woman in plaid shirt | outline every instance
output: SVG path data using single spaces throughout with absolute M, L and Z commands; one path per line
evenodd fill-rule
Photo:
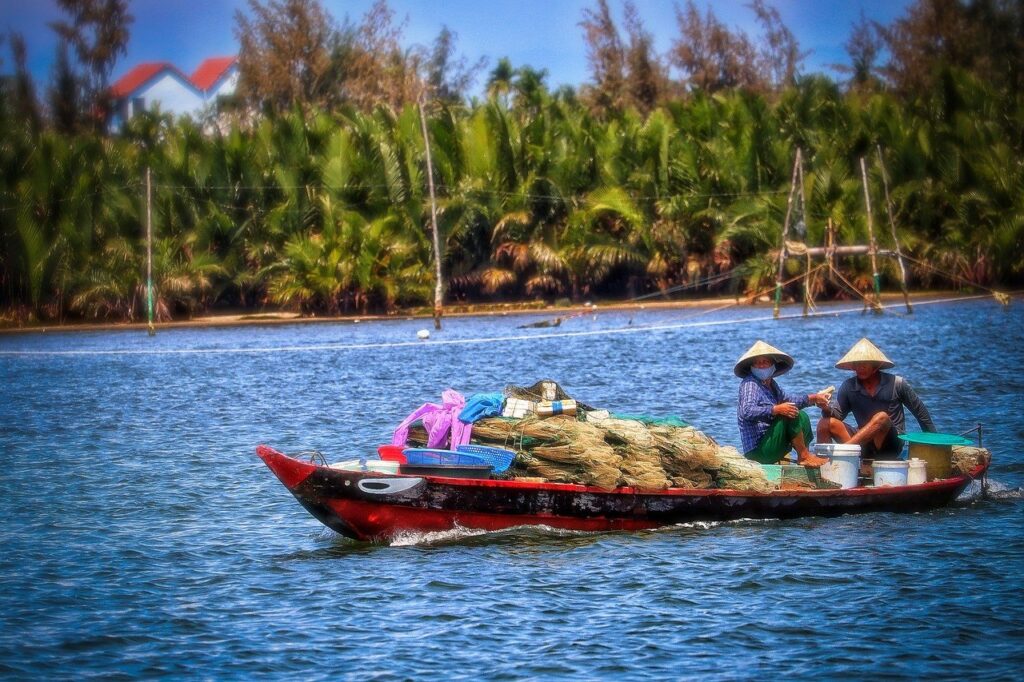
M 759 340 L 735 363 L 734 374 L 743 380 L 739 388 L 738 421 L 745 457 L 763 464 L 775 464 L 793 449 L 797 449 L 799 465 L 819 467 L 829 460 L 812 455 L 808 448 L 813 438 L 809 417 L 800 409 L 814 404 L 825 409 L 829 398 L 823 394 L 792 394 L 784 392 L 774 379 L 791 370 L 795 362 L 791 356 Z

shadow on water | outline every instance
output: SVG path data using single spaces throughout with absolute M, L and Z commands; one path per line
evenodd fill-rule
M 407 549 L 430 552 L 461 548 L 492 548 L 515 554 L 552 552 L 557 553 L 604 544 L 611 545 L 633 544 L 639 546 L 652 541 L 705 539 L 737 533 L 744 535 L 779 529 L 788 530 L 806 530 L 816 528 L 833 520 L 822 517 L 796 519 L 742 519 L 726 521 L 694 521 L 640 531 L 580 531 L 560 529 L 542 525 L 526 525 L 495 531 L 462 528 L 433 532 L 405 532 L 386 540 L 372 541 L 354 540 L 325 529 L 316 536 L 318 547 L 298 550 L 279 555 L 274 558 L 282 562 L 337 559 Z
M 804 520 L 784 521 L 772 519 L 743 519 L 726 522 L 704 521 L 684 523 L 642 531 L 581 531 L 560 529 L 544 525 L 527 525 L 494 531 L 463 528 L 433 532 L 405 532 L 388 539 L 376 541 L 361 541 L 350 539 L 326 529 L 316 536 L 318 547 L 293 551 L 274 557 L 283 562 L 334 559 L 407 549 L 428 551 L 456 548 L 498 548 L 514 554 L 547 551 L 558 553 L 600 544 L 643 543 L 653 538 L 673 537 L 684 539 L 719 533 L 726 528 L 749 528 L 753 529 L 785 523 L 798 524 Z
M 376 541 L 361 541 L 350 539 L 326 529 L 316 537 L 319 547 L 290 552 L 274 557 L 280 562 L 333 559 L 410 549 L 425 551 L 485 547 L 502 548 L 516 552 L 549 550 L 555 552 L 562 552 L 568 549 L 589 546 L 615 536 L 642 537 L 643 533 L 620 531 L 588 532 L 566 530 L 543 526 L 522 526 L 496 531 L 490 531 L 462 528 L 433 532 L 405 532 L 388 539 Z

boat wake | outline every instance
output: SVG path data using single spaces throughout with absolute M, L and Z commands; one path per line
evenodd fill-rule
M 451 543 L 486 534 L 486 530 L 464 528 L 458 526 L 450 530 L 425 532 L 411 531 L 403 531 L 392 537 L 389 545 L 393 547 L 421 546 Z
M 678 531 L 682 529 L 689 530 L 708 530 L 724 526 L 750 526 L 773 525 L 781 522 L 777 519 L 767 518 L 763 519 L 751 518 L 736 519 L 720 521 L 699 521 L 685 522 L 659 528 L 652 529 L 650 532 L 669 532 Z
M 392 547 L 425 546 L 454 544 L 487 535 L 488 541 L 505 537 L 519 537 L 524 534 L 548 538 L 590 537 L 612 533 L 616 531 L 588 531 L 570 530 L 544 525 L 529 524 L 495 531 L 467 528 L 459 526 L 451 530 L 426 532 L 404 531 L 394 536 L 388 544 Z M 702 531 L 724 526 L 739 525 L 768 525 L 778 523 L 777 519 L 737 519 L 725 521 L 699 521 L 687 522 L 646 530 L 651 533 L 678 532 L 680 529 Z
M 487 536 L 489 541 L 496 538 L 519 536 L 525 533 L 547 537 L 575 537 L 597 535 L 606 531 L 589 532 L 562 529 L 544 525 L 531 525 L 517 526 L 495 531 L 467 528 L 457 526 L 451 530 L 426 532 L 406 531 L 396 534 L 388 544 L 392 547 L 427 546 L 457 543 L 482 536 Z
M 658 532 L 675 531 L 682 529 L 708 530 L 723 525 L 723 522 L 717 521 L 695 521 L 691 522 L 685 522 L 653 529 L 649 532 Z

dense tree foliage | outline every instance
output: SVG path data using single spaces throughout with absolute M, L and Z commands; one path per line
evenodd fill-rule
M 470 65 L 455 52 L 456 33 L 444 26 L 431 47 L 417 46 L 408 50 L 402 46 L 403 23 L 396 23 L 394 14 L 384 0 L 377 0 L 359 23 L 338 25 L 318 0 L 249 0 L 249 13 L 236 11 L 236 35 L 239 41 L 239 96 L 252 110 L 282 113 L 296 106 L 329 109 L 350 105 L 366 111 L 384 102 L 396 109 L 417 101 L 423 93 L 450 103 L 461 102 L 483 62 Z
M 1024 3 L 1019 0 L 974 0 L 968 3 L 957 0 L 921 0 L 909 8 L 907 15 L 898 19 L 889 26 L 877 26 L 891 57 L 884 73 L 898 92 L 908 94 L 937 85 L 943 68 L 954 66 L 965 70 L 1001 89 L 1020 91 L 1024 85 Z
M 69 20 L 50 24 L 62 40 L 62 45 L 70 45 L 76 54 L 78 69 L 75 73 L 75 80 L 83 93 L 83 109 L 87 114 L 86 119 L 99 131 L 105 126 L 109 102 L 108 86 L 110 74 L 119 57 L 126 54 L 130 31 L 134 18 L 129 12 L 129 0 L 57 0 L 57 4 L 68 16 Z
M 332 78 L 332 60 L 341 37 L 333 21 L 320 4 L 314 0 L 272 0 L 265 4 L 249 0 L 249 8 L 252 18 L 240 10 L 236 11 L 236 33 L 239 43 L 239 60 L 240 78 L 238 96 L 258 108 L 277 112 L 286 111 L 295 105 L 332 106 L 338 103 L 339 93 Z
M 452 35 L 443 35 L 412 72 L 395 60 L 399 36 L 386 5 L 379 2 L 360 25 L 338 30 L 351 38 L 323 44 L 328 60 L 386 89 L 346 89 L 343 105 L 330 99 L 286 107 L 290 96 L 236 125 L 214 126 L 146 114 L 132 119 L 121 134 L 110 137 L 57 123 L 38 128 L 19 110 L 20 86 L 7 84 L 0 105 L 0 308 L 21 319 L 138 318 L 141 310 L 140 273 L 144 271 L 144 170 L 152 168 L 156 290 L 163 315 L 185 315 L 215 306 L 281 305 L 313 314 L 394 310 L 430 300 L 432 274 L 424 142 L 414 98 L 403 89 L 431 86 L 436 97 L 428 113 L 449 297 L 459 300 L 632 296 L 690 284 L 705 292 L 753 293 L 773 280 L 795 148 L 805 152 L 806 241 L 821 244 L 826 224 L 834 224 L 840 244 L 865 243 L 866 221 L 859 159 L 868 160 L 876 226 L 887 224 L 877 149 L 882 149 L 897 228 L 911 257 L 914 283 L 941 283 L 931 266 L 982 285 L 1024 280 L 1024 98 L 1012 84 L 1013 69 L 1003 69 L 1006 80 L 990 79 L 986 60 L 972 59 L 965 68 L 940 58 L 928 72 L 932 85 L 907 92 L 888 80 L 873 46 L 886 39 L 883 29 L 862 22 L 862 36 L 850 42 L 854 76 L 845 89 L 824 76 L 799 76 L 799 48 L 760 2 L 767 43 L 746 42 L 761 85 L 724 88 L 720 75 L 673 86 L 632 5 L 627 5 L 625 34 L 619 34 L 607 3 L 599 2 L 583 18 L 584 40 L 609 48 L 590 57 L 606 61 L 578 99 L 572 90 L 548 91 L 546 72 L 500 60 L 488 76 L 485 99 L 468 104 L 455 94 L 468 68 L 452 55 Z M 868 263 L 852 258 L 846 265 L 867 287 Z M 309 3 L 279 0 L 265 7 L 283 11 Z M 1006 3 L 984 2 L 993 11 L 1008 11 Z

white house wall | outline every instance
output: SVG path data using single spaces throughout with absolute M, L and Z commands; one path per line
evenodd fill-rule
M 157 108 L 164 113 L 168 113 L 178 116 L 195 113 L 202 109 L 205 101 L 195 89 L 182 83 L 179 79 L 168 73 L 164 73 L 143 87 L 132 93 L 129 98 L 132 103 L 131 115 L 138 113 L 134 107 L 134 100 L 141 97 L 145 110 L 151 111 Z
M 227 77 L 221 78 L 211 90 L 207 94 L 207 102 L 215 102 L 218 96 L 226 96 L 234 94 L 238 81 L 238 70 L 236 66 L 232 66 Z

